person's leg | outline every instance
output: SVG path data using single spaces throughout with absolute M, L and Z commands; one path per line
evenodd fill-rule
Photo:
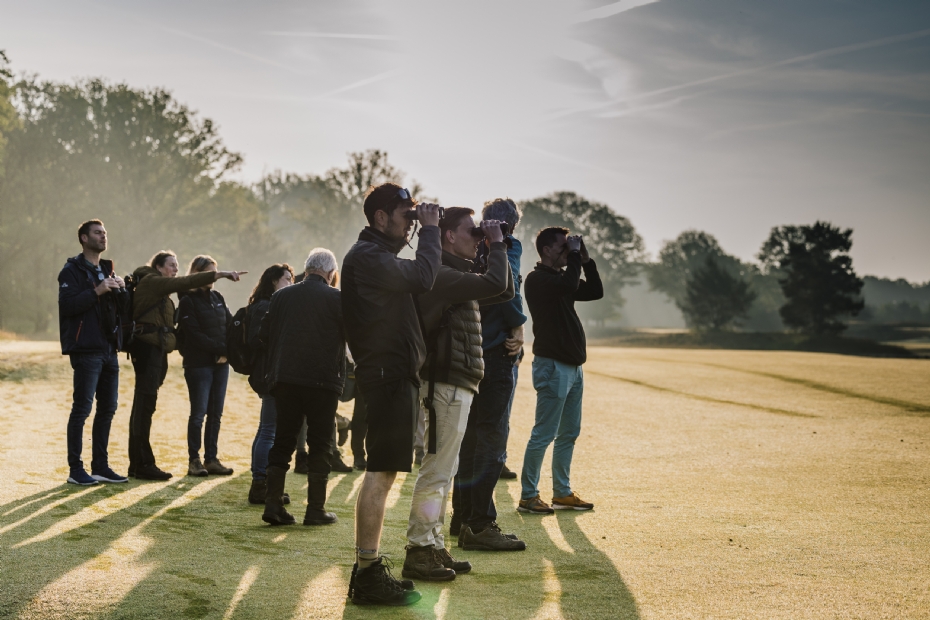
M 204 436 L 204 462 L 216 461 L 218 457 L 218 439 L 225 402 L 229 372 L 229 364 L 219 364 L 210 368 L 211 372 L 211 381 L 208 404 L 206 411 L 206 426 Z
M 156 463 L 150 441 L 151 424 L 157 405 L 157 393 L 167 374 L 167 355 L 158 347 L 140 341 L 135 346 L 137 353 L 132 357 L 136 373 L 136 384 L 134 390 L 134 412 L 132 429 L 135 440 L 135 449 L 138 467 L 154 467 Z
M 414 488 L 408 523 L 407 538 L 410 545 L 417 547 L 444 547 L 442 527 L 448 490 L 457 465 L 458 455 L 468 418 L 468 414 L 474 394 L 470 390 L 443 383 L 435 383 L 434 402 L 436 417 L 436 453 L 424 455 Z M 425 385 L 420 391 L 420 396 L 425 396 L 428 389 Z M 426 430 L 430 425 L 429 416 L 426 416 Z
M 426 421 L 427 413 L 422 404 L 419 404 L 417 411 L 416 424 L 414 432 L 414 442 L 415 464 L 422 464 L 423 459 L 428 447 L 426 444 Z
M 492 498 L 500 475 L 506 446 L 507 410 L 513 390 L 513 358 L 507 355 L 504 347 L 500 346 L 485 352 L 485 378 L 481 383 L 480 402 L 477 408 L 476 443 L 474 454 L 474 482 L 471 492 L 471 512 L 465 520 L 473 532 L 478 533 L 497 518 L 497 512 Z
M 306 389 L 305 394 L 305 415 L 307 431 L 307 460 L 308 474 L 307 509 L 303 520 L 304 525 L 322 525 L 334 523 L 338 520 L 336 515 L 325 510 L 328 475 L 330 471 L 332 454 L 335 447 L 335 421 L 339 400 L 336 392 L 323 389 Z
M 571 378 L 569 390 L 565 402 L 557 435 L 554 442 L 552 464 L 553 498 L 559 498 L 566 497 L 572 493 L 570 481 L 570 472 L 574 446 L 577 438 L 580 434 L 582 410 L 583 384 L 583 375 L 581 367 L 566 366 L 566 374 Z
M 368 427 L 367 420 L 367 410 L 365 404 L 364 398 L 360 390 L 357 389 L 355 399 L 351 424 L 351 448 L 354 462 L 356 467 L 366 462 L 365 441 Z
M 193 461 L 200 458 L 200 451 L 202 443 L 201 439 L 204 419 L 208 410 L 212 380 L 212 373 L 210 367 L 200 367 L 198 368 L 184 368 L 184 376 L 188 387 L 190 410 L 187 428 L 188 460 Z
M 536 357 L 533 361 L 533 381 L 537 394 L 536 419 L 525 453 L 521 478 L 522 491 L 521 499 L 530 499 L 539 495 L 538 486 L 542 462 L 547 449 L 554 439 L 558 429 L 568 391 L 569 379 L 560 369 L 559 364 L 550 358 Z
M 463 438 L 460 447 L 457 472 L 453 479 L 452 490 L 453 515 L 450 525 L 450 531 L 453 535 L 457 535 L 461 524 L 469 518 L 472 511 L 472 489 L 475 479 L 474 473 L 475 455 L 477 440 L 477 427 L 479 423 L 477 412 L 482 394 L 483 381 L 479 386 L 479 391 L 473 398 Z
M 251 468 L 253 480 L 264 480 L 266 476 L 266 469 L 268 465 L 268 457 L 275 438 L 276 422 L 276 411 L 274 397 L 270 395 L 261 395 L 261 407 L 259 425 L 252 447 L 252 464 Z
M 116 352 L 107 355 L 102 358 L 101 373 L 98 379 L 96 393 L 97 403 L 92 432 L 92 449 L 93 455 L 91 465 L 92 472 L 102 472 L 109 469 L 108 452 L 108 443 L 112 420 L 115 414 L 118 403 L 119 364 Z
M 299 453 L 307 454 L 307 424 L 305 419 L 299 430 L 296 443 L 296 451 Z
M 83 443 L 83 430 L 86 420 L 89 416 L 93 406 L 93 402 L 103 365 L 103 357 L 91 354 L 72 354 L 69 359 L 73 370 L 73 394 L 72 405 L 68 420 L 66 433 L 67 441 L 67 458 L 69 467 L 72 471 L 83 470 L 84 466 L 81 458 Z
M 272 525 L 287 525 L 295 523 L 295 518 L 284 509 L 284 496 L 285 478 L 295 446 L 300 428 L 304 421 L 303 387 L 289 384 L 277 384 L 273 393 L 277 415 L 276 431 L 272 447 L 269 452 L 269 462 L 266 471 L 266 486 L 265 509 L 261 519 Z
M 388 494 L 396 477 L 397 472 L 371 471 L 366 471 L 359 489 L 355 515 L 355 534 L 359 568 L 365 568 L 375 562 L 379 556 L 380 541 Z

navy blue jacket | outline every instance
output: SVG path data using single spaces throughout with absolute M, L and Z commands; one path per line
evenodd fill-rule
M 502 344 L 510 335 L 512 329 L 524 324 L 527 320 L 523 310 L 523 304 L 520 291 L 522 280 L 520 273 L 522 246 L 519 240 L 511 236 L 507 254 L 514 282 L 514 297 L 508 301 L 481 307 L 482 339 L 482 347 L 486 350 Z
M 68 259 L 58 276 L 59 288 L 58 300 L 60 336 L 62 354 L 97 353 L 107 353 L 115 351 L 115 330 L 117 326 L 117 294 L 112 292 L 98 296 L 94 290 L 99 283 L 97 272 L 93 267 L 88 265 L 82 254 Z M 113 275 L 112 261 L 101 259 L 99 263 L 103 277 Z

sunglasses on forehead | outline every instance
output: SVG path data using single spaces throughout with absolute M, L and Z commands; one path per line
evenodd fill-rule
M 398 190 L 397 195 L 400 199 L 408 201 L 413 201 L 412 196 L 410 192 L 406 188 L 402 188 Z

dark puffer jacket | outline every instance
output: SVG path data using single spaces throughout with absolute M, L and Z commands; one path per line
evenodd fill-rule
M 355 361 L 357 381 L 362 388 L 396 380 L 408 379 L 419 384 L 418 374 L 426 355 L 426 348 L 413 301 L 413 294 L 425 293 L 432 288 L 441 264 L 441 246 L 438 226 L 425 226 L 420 229 L 415 261 L 396 257 L 404 244 L 394 242 L 378 231 L 366 226 L 344 259 L 342 275 L 342 301 L 348 343 Z
M 179 334 L 179 350 L 183 358 L 183 367 L 188 368 L 197 368 L 216 365 L 219 358 L 226 356 L 226 331 L 231 315 L 222 295 L 214 290 L 195 289 L 186 293 L 180 293 L 178 328 Z
M 482 275 L 471 273 L 473 262 L 442 251 L 442 265 L 433 288 L 417 298 L 427 335 L 427 345 L 432 349 L 420 374 L 422 381 L 429 381 L 431 367 L 436 364 L 433 380 L 477 391 L 484 374 L 481 315 L 479 305 L 495 304 L 510 300 L 514 295 L 514 282 L 506 254 L 507 246 L 502 242 L 491 244 L 487 273 Z M 442 325 L 443 314 L 448 309 L 447 325 Z
M 272 297 L 269 309 L 262 321 L 258 338 L 265 344 L 265 379 L 269 390 L 273 393 L 275 386 L 280 383 L 331 390 L 341 395 L 345 381 L 345 335 L 341 307 L 340 291 L 331 287 L 319 275 L 309 275 L 301 283 L 280 289 Z

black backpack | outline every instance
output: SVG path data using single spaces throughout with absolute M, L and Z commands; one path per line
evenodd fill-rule
M 248 307 L 242 307 L 233 316 L 227 327 L 226 333 L 227 359 L 234 371 L 241 374 L 249 375 L 253 372 L 255 353 L 248 344 Z

